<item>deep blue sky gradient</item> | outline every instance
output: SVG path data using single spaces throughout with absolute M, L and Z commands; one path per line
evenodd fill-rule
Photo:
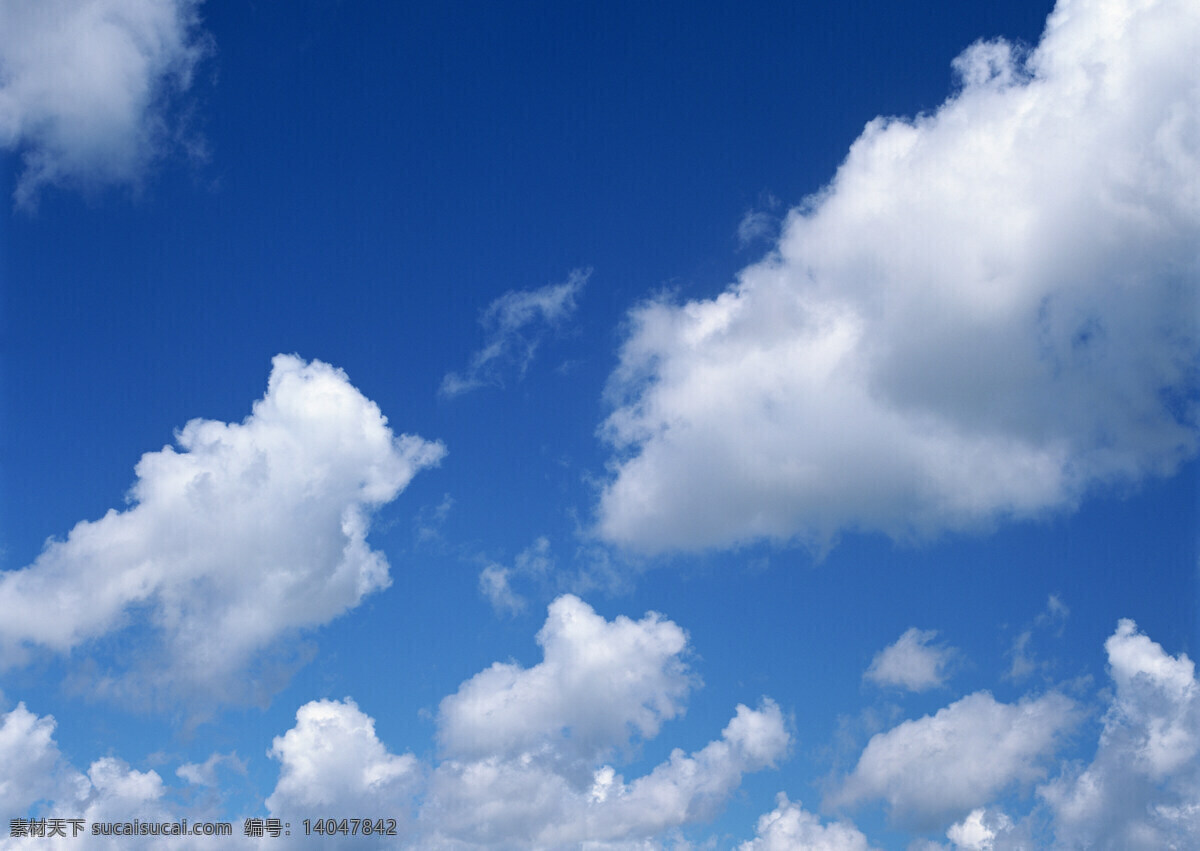
M 381 511 L 370 540 L 390 558 L 393 586 L 331 624 L 304 637 L 314 656 L 266 707 L 231 708 L 192 732 L 175 719 L 97 702 L 71 688 L 74 660 L 48 657 L 0 675 L 3 696 L 58 718 L 57 741 L 76 766 L 112 751 L 142 768 L 234 750 L 249 760 L 248 777 L 228 779 L 230 808 L 251 807 L 270 791 L 278 768 L 263 753 L 306 700 L 353 695 L 393 751 L 434 757 L 432 712 L 460 683 L 496 660 L 539 661 L 534 637 L 553 589 L 533 589 L 529 609 L 511 618 L 495 614 L 478 591 L 478 572 L 489 559 L 503 564 L 544 535 L 563 574 L 589 567 L 599 546 L 588 534 L 608 451 L 595 432 L 608 410 L 602 395 L 631 306 L 666 289 L 687 298 L 715 295 L 771 244 L 738 245 L 740 218 L 778 198 L 777 216 L 821 188 L 871 117 L 932 111 L 954 90 L 950 60 L 981 36 L 1037 43 L 1050 3 L 481 3 L 210 3 L 201 9 L 213 46 L 182 109 L 206 158 L 167 157 L 138 190 L 46 191 L 36 212 L 10 211 L 2 218 L 2 568 L 32 563 L 46 539 L 122 504 L 139 456 L 162 447 L 193 416 L 239 422 L 263 393 L 272 355 L 286 351 L 338 365 L 399 431 L 444 441 L 450 454 Z M 850 767 L 867 737 L 856 721 L 867 707 L 913 719 L 981 687 L 1014 701 L 1029 688 L 1002 680 L 1012 640 L 1057 594 L 1072 612 L 1060 636 L 1037 634 L 1038 657 L 1054 661 L 1053 682 L 1104 678 L 1103 641 L 1126 616 L 1172 653 L 1197 654 L 1196 517 L 1200 471 L 1193 460 L 1171 479 L 1089 496 L 1077 510 L 909 545 L 849 533 L 822 559 L 802 548 L 763 544 L 703 556 L 614 557 L 625 583 L 583 595 L 605 617 L 659 610 L 689 631 L 701 687 L 686 712 L 624 770 L 628 779 L 662 761 L 673 747 L 696 750 L 718 734 L 735 704 L 770 695 L 792 715 L 798 745 L 779 771 L 750 775 L 711 832 L 723 846 L 748 837 L 781 788 L 815 808 L 827 776 Z M 573 268 L 594 269 L 573 319 L 544 339 L 526 375 L 449 400 L 436 393 L 443 374 L 463 368 L 482 340 L 479 313 L 503 292 L 562 282 Z M 862 684 L 871 657 L 911 625 L 937 631 L 965 657 L 950 687 L 907 697 Z M 884 848 L 907 841 L 868 806 L 854 822 Z M 447 493 L 454 503 L 433 541 L 417 535 Z M 1096 737 L 1081 734 L 1065 755 L 1088 759 Z M 17 164 L 8 156 L 0 196 L 12 194 Z M 858 749 L 838 745 L 841 724 Z

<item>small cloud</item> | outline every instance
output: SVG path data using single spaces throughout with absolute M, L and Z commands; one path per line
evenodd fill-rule
M 374 719 L 361 711 L 351 698 L 340 700 L 314 700 L 301 707 L 296 714 L 296 725 L 274 741 L 268 755 L 280 762 L 280 776 L 274 791 L 266 800 L 269 812 L 288 817 L 319 806 L 327 811 L 351 812 L 402 813 L 409 804 L 421 781 L 421 766 L 411 753 L 399 755 L 391 753 L 376 735 Z
M 917 692 L 943 685 L 948 676 L 948 667 L 958 653 L 955 649 L 947 646 L 930 644 L 938 633 L 932 630 L 925 631 L 914 628 L 909 629 L 893 644 L 876 654 L 869 668 L 864 674 L 864 678 L 882 686 L 894 686 Z
M 1057 594 L 1050 594 L 1048 597 L 1046 608 L 1038 617 L 1037 621 L 1038 625 L 1043 626 L 1055 624 L 1061 629 L 1062 624 L 1064 624 L 1070 613 L 1069 609 L 1061 600 Z
M 503 387 L 508 374 L 516 372 L 518 379 L 523 376 L 547 331 L 558 327 L 574 313 L 576 301 L 591 273 L 591 269 L 576 269 L 571 271 L 566 282 L 534 290 L 510 291 L 493 301 L 479 319 L 485 331 L 484 346 L 474 354 L 469 365 L 462 373 L 452 372 L 445 375 L 439 390 L 441 397 L 452 398 L 483 386 Z
M 1015 680 L 1022 679 L 1032 674 L 1038 667 L 1029 648 L 1033 636 L 1032 629 L 1026 629 L 1017 635 L 1009 652 L 1012 662 L 1006 677 Z
M 947 831 L 947 837 L 959 851 L 993 851 L 998 836 L 1011 830 L 1013 826 L 1012 820 L 1002 812 L 994 812 L 977 807 L 962 821 L 954 823 Z
M 551 554 L 549 539 L 540 535 L 536 540 L 517 555 L 512 569 L 493 563 L 486 565 L 479 575 L 479 589 L 497 612 L 517 613 L 524 610 L 527 601 L 511 587 L 512 579 L 519 577 L 543 589 L 547 588 L 556 563 Z
M 510 614 L 517 614 L 525 608 L 525 600 L 513 591 L 509 583 L 509 577 L 513 570 L 492 564 L 484 568 L 479 575 L 479 584 L 480 592 L 486 597 L 497 612 L 506 612 Z
M 788 851 L 792 849 L 823 849 L 827 851 L 869 851 L 868 839 L 852 824 L 843 820 L 824 825 L 818 816 L 805 810 L 799 802 L 791 802 L 785 793 L 780 792 L 777 797 L 777 806 L 772 812 L 762 815 L 758 820 L 755 839 L 740 844 L 739 851 Z
M 1029 676 L 1040 669 L 1048 669 L 1052 666 L 1048 663 L 1038 661 L 1032 649 L 1035 631 L 1046 632 L 1053 630 L 1053 636 L 1061 636 L 1064 624 L 1069 614 L 1069 609 L 1061 600 L 1057 594 L 1049 594 L 1045 609 L 1036 616 L 1032 624 L 1024 629 L 1015 637 L 1011 648 L 1008 653 L 1012 661 L 1009 669 L 1004 676 L 1011 680 L 1019 680 Z
M 531 545 L 518 554 L 515 560 L 516 569 L 520 574 L 545 577 L 553 570 L 554 561 L 550 553 L 550 542 L 545 536 L 539 536 Z
M 768 241 L 774 239 L 778 234 L 781 221 L 779 216 L 775 211 L 780 207 L 781 201 L 768 193 L 759 207 L 747 210 L 738 224 L 737 230 L 738 248 L 744 249 L 755 243 Z
M 211 787 L 218 785 L 217 772 L 218 767 L 224 766 L 240 775 L 245 775 L 247 770 L 246 762 L 238 757 L 235 751 L 228 754 L 214 753 L 203 763 L 187 763 L 180 766 L 176 769 L 176 775 L 189 784 Z
M 417 543 L 428 543 L 441 538 L 441 529 L 454 505 L 455 501 L 449 493 L 445 493 L 440 503 L 435 507 L 424 506 L 418 511 L 415 521 Z
M 760 210 L 752 210 L 747 212 L 739 223 L 737 230 L 739 247 L 745 247 L 752 243 L 769 238 L 777 226 L 777 219 L 773 216 Z

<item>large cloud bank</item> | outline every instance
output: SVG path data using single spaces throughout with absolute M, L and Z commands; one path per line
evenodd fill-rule
M 178 450 L 169 446 L 141 457 L 128 509 L 78 524 L 64 540 L 52 541 L 29 567 L 0 574 L 0 662 L 21 662 L 37 647 L 63 653 L 126 626 L 148 626 L 158 634 L 143 670 L 127 672 L 121 683 L 98 683 L 97 688 L 163 687 L 190 699 L 262 699 L 263 693 L 234 694 L 236 687 L 270 688 L 263 679 L 237 676 L 282 638 L 300 629 L 324 624 L 390 583 L 387 559 L 366 542 L 372 510 L 394 499 L 419 469 L 439 462 L 445 448 L 410 435 L 395 436 L 377 406 L 352 386 L 344 373 L 322 362 L 281 355 L 275 358 L 266 393 L 242 424 L 194 419 L 177 433 Z
M 1062 0 L 1049 18 L 1043 38 L 1029 55 L 1001 40 L 974 44 L 953 62 L 962 87 L 931 115 L 870 121 L 827 188 L 790 214 L 776 249 L 716 298 L 679 305 L 662 298 L 636 308 L 608 391 L 614 408 L 600 430 L 617 452 L 598 506 L 597 530 L 608 541 L 646 551 L 719 547 L 764 538 L 827 546 L 841 530 L 860 529 L 908 538 L 1072 507 L 1090 488 L 1167 474 L 1198 448 L 1196 284 L 1200 275 L 1200 81 L 1194 69 L 1200 46 L 1200 7 L 1190 0 Z
M 41 187 L 52 185 L 94 187 L 109 184 L 138 184 L 148 166 L 180 140 L 169 118 L 171 100 L 189 87 L 194 70 L 208 48 L 198 26 L 198 0 L 3 0 L 0 4 L 0 146 L 22 153 L 24 167 L 14 193 L 18 205 L 32 205 Z

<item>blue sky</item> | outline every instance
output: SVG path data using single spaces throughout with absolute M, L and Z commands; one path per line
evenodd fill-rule
M 237 844 L 277 847 L 859 849 L 1156 848 L 1200 845 L 1200 686 L 1196 681 L 1199 446 L 1200 102 L 1192 73 L 1200 16 L 1186 0 L 856 4 L 401 4 L 64 0 L 35 5 L 0 0 L 0 142 L 4 175 L 0 579 L 0 818 L 233 822 Z M 395 818 L 396 838 L 304 838 L 302 821 L 323 818 Z M 244 819 L 275 817 L 292 826 L 289 838 L 243 838 Z M 0 848 L 54 845 L 5 831 Z M 91 836 L 63 843 L 127 848 L 131 841 Z M 214 847 L 213 837 L 185 837 L 177 847 Z

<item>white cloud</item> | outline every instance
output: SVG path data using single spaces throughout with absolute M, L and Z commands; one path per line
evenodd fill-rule
M 785 754 L 791 742 L 781 710 L 767 699 L 756 710 L 740 705 L 718 739 L 689 755 L 678 749 L 649 773 L 627 782 L 605 758 L 628 747 L 632 735 L 648 738 L 659 731 L 660 722 L 679 713 L 690 681 L 679 661 L 687 640 L 680 628 L 652 613 L 636 623 L 624 617 L 607 622 L 579 600 L 567 596 L 554 601 L 540 638 L 547 660 L 525 671 L 510 665 L 496 665 L 469 680 L 442 702 L 437 721 L 446 759 L 421 767 L 411 755 L 394 756 L 376 736 L 373 721 L 349 701 L 313 701 L 299 710 L 296 727 L 276 739 L 271 754 L 282 762 L 280 781 L 267 806 L 280 817 L 305 810 L 407 812 L 416 795 L 419 811 L 416 821 L 403 826 L 417 848 L 655 848 L 681 826 L 713 818 L 746 774 L 772 765 Z
M 53 738 L 56 722 L 52 716 L 38 716 L 28 710 L 23 703 L 19 703 L 14 709 L 0 716 L 0 766 L 4 767 L 0 775 L 0 812 L 16 814 L 24 812 L 37 801 L 58 796 L 77 783 L 78 775 L 64 767 L 57 745 Z
M 516 757 L 523 753 L 548 751 L 558 759 L 588 763 L 628 744 L 635 735 L 645 739 L 656 735 L 662 722 L 678 716 L 694 680 L 681 658 L 687 644 L 686 632 L 654 612 L 635 622 L 623 615 L 609 622 L 576 597 L 566 594 L 550 604 L 547 621 L 536 637 L 545 659 L 527 670 L 513 663 L 496 663 L 461 685 L 458 691 L 440 703 L 438 738 L 446 754 L 459 758 Z
M 511 587 L 513 579 L 518 577 L 527 581 L 531 580 L 543 588 L 547 587 L 555 562 L 550 550 L 549 540 L 544 536 L 539 536 L 532 544 L 517 554 L 512 568 L 493 563 L 486 565 L 481 572 L 479 578 L 480 592 L 486 597 L 497 612 L 514 614 L 524 610 L 527 601 Z
M 141 457 L 128 509 L 78 524 L 64 540 L 51 541 L 34 563 L 23 569 L 0 574 L 0 659 L 10 663 L 23 661 L 32 646 L 64 653 L 129 625 L 154 630 L 153 640 L 142 639 L 115 678 L 102 676 L 91 688 L 121 696 L 170 695 L 187 701 L 191 712 L 212 701 L 263 699 L 282 683 L 268 679 L 283 639 L 301 629 L 324 624 L 390 583 L 386 558 L 366 543 L 372 509 L 393 500 L 418 470 L 440 461 L 445 448 L 410 435 L 394 436 L 380 410 L 349 383 L 344 373 L 324 363 L 280 355 L 274 359 L 267 392 L 241 424 L 195 419 L 177 433 L 178 450 L 168 447 Z
M 947 831 L 947 836 L 954 844 L 955 848 L 965 851 L 991 851 L 995 848 L 997 836 L 1010 830 L 1013 826 L 1012 820 L 1002 812 L 992 812 L 980 808 L 972 811 L 965 819 L 952 825 Z
M 776 217 L 763 210 L 748 210 L 739 222 L 737 233 L 739 247 L 745 247 L 753 243 L 769 238 L 778 226 L 778 221 Z
M 566 282 L 533 290 L 511 291 L 494 300 L 479 318 L 485 332 L 484 347 L 474 354 L 464 373 L 446 373 L 438 392 L 445 397 L 454 397 L 483 386 L 504 386 L 506 373 L 515 371 L 518 376 L 523 376 L 547 330 L 557 327 L 574 313 L 578 297 L 591 274 L 591 270 L 574 269 L 570 272 Z
M 509 578 L 512 571 L 499 565 L 493 564 L 487 566 L 480 572 L 479 579 L 480 593 L 484 595 L 496 611 L 511 614 L 516 614 L 525 608 L 526 602 L 523 597 L 513 591 L 510 585 Z
M 886 799 L 895 821 L 928 826 L 944 819 L 959 817 L 983 805 L 1014 784 L 1026 784 L 1045 777 L 1045 765 L 1058 746 L 1062 735 L 1074 726 L 1079 717 L 1072 700 L 1056 692 L 1034 699 L 1027 698 L 1016 704 L 999 703 L 987 692 L 973 693 L 929 716 L 904 722 L 889 731 L 872 736 L 852 773 L 830 800 L 837 807 L 874 799 Z
M 245 761 L 238 758 L 236 753 L 223 754 L 214 752 L 204 763 L 186 763 L 177 768 L 176 775 L 189 784 L 212 787 L 218 784 L 217 770 L 222 766 L 226 766 L 231 770 L 239 774 L 245 774 L 247 766 Z
M 93 760 L 86 773 L 76 770 L 62 756 L 53 737 L 56 724 L 52 716 L 35 716 L 21 704 L 0 718 L 0 806 L 6 814 L 4 834 L 0 839 L 0 849 L 7 851 L 53 847 L 75 847 L 117 849 L 157 847 L 157 836 L 91 836 L 92 824 L 108 822 L 177 823 L 184 815 L 174 811 L 166 797 L 168 791 L 157 771 L 138 771 L 112 755 Z M 82 832 L 77 835 L 75 827 L 64 821 L 62 828 L 67 838 L 57 842 L 52 838 L 15 836 L 10 819 L 80 819 Z M 212 843 L 211 836 L 194 843 L 190 837 L 178 837 L 174 843 L 178 848 L 193 848 Z M 194 821 L 215 819 L 210 812 L 194 808 L 185 816 Z
M 1105 645 L 1115 692 L 1104 718 L 1103 729 L 1094 759 L 1087 767 L 1067 773 L 1038 789 L 1053 815 L 1056 840 L 1065 847 L 1109 847 L 1127 849 L 1200 847 L 1200 686 L 1195 677 L 1194 663 L 1184 654 L 1174 657 L 1137 630 L 1133 621 L 1123 619 Z
M 719 739 L 689 755 L 677 749 L 650 773 L 627 783 L 606 760 L 659 733 L 662 723 L 679 715 L 694 679 L 682 660 L 688 641 L 683 629 L 652 612 L 636 622 L 622 616 L 608 622 L 577 598 L 566 594 L 553 602 L 538 638 L 545 659 L 529 669 L 498 663 L 469 680 L 440 704 L 439 739 L 448 757 L 434 771 L 421 814 L 429 846 L 506 848 L 643 847 L 684 825 L 713 818 L 746 773 L 775 764 L 791 743 L 780 708 L 766 699 L 757 711 L 740 705 Z
M 410 753 L 394 754 L 377 735 L 374 720 L 350 700 L 314 700 L 299 707 L 294 727 L 274 739 L 268 755 L 280 764 L 277 784 L 265 803 L 270 815 L 292 822 L 293 837 L 256 841 L 242 836 L 242 819 L 218 815 L 189 795 L 190 806 L 181 813 L 179 788 L 167 787 L 158 772 L 136 770 L 112 755 L 94 761 L 86 774 L 76 771 L 61 756 L 53 739 L 54 719 L 30 714 L 23 705 L 0 717 L 0 805 L 15 817 L 40 814 L 82 816 L 88 825 L 103 821 L 234 821 L 234 837 L 222 841 L 231 847 L 310 847 L 297 831 L 301 817 L 394 817 L 403 840 L 421 848 L 655 849 L 684 844 L 679 829 L 715 817 L 747 773 L 776 765 L 792 744 L 782 710 L 767 698 L 755 710 L 740 704 L 719 737 L 691 754 L 678 749 L 648 773 L 628 781 L 606 759 L 659 732 L 662 721 L 678 715 L 692 681 L 680 659 L 687 647 L 682 629 L 652 613 L 635 622 L 623 617 L 608 622 L 574 597 L 556 599 L 539 637 L 547 660 L 528 670 L 511 669 L 504 686 L 489 676 L 496 666 L 469 680 L 443 702 L 437 721 L 447 758 L 425 764 Z M 242 772 L 245 764 L 232 754 L 214 754 L 203 763 L 181 765 L 174 773 L 188 784 L 211 785 L 221 765 Z M 127 837 L 83 837 L 69 841 L 82 847 L 153 847 L 155 838 L 131 845 Z M 45 839 L 0 839 L 0 849 L 41 847 Z M 394 845 L 395 839 L 358 837 L 355 846 Z M 198 848 L 214 840 L 182 838 L 175 845 Z M 484 737 L 480 726 L 495 721 L 498 733 Z
M 24 167 L 14 192 L 18 205 L 32 206 L 40 189 L 49 185 L 92 187 L 108 184 L 137 184 L 149 166 L 178 142 L 170 115 L 170 102 L 189 87 L 197 64 L 209 48 L 199 28 L 198 0 L 3 0 L 0 4 L 0 146 L 22 154 Z
M 265 802 L 272 815 L 291 818 L 294 824 L 307 813 L 353 815 L 365 818 L 367 813 L 399 819 L 410 809 L 412 797 L 418 790 L 422 779 L 420 766 L 413 754 L 393 755 L 377 738 L 373 719 L 362 712 L 348 697 L 345 701 L 318 700 L 307 703 L 297 711 L 295 727 L 275 739 L 269 754 L 281 763 L 280 776 L 274 792 Z
M 738 246 L 744 249 L 757 242 L 772 240 L 778 235 L 781 219 L 777 211 L 781 205 L 780 200 L 767 192 L 760 200 L 760 205 L 746 211 L 739 223 L 737 230 Z
M 600 430 L 617 454 L 598 505 L 597 532 L 608 541 L 645 551 L 722 547 L 760 538 L 803 541 L 820 550 L 846 530 L 880 531 L 902 540 L 1073 507 L 1092 487 L 1169 473 L 1198 447 L 1196 284 L 1200 269 L 1200 95 L 1192 65 L 1200 46 L 1200 8 L 1191 0 L 1063 0 L 1050 18 L 1041 44 L 1023 61 L 1006 42 L 974 44 L 955 63 L 963 88 L 930 115 L 870 122 L 827 188 L 791 213 L 776 249 L 717 298 L 678 305 L 659 299 L 636 308 L 607 393 L 614 408 Z
M 786 751 L 791 741 L 778 706 L 767 701 L 756 711 L 740 705 L 720 738 L 689 756 L 677 749 L 649 774 L 628 783 L 607 764 L 594 771 L 586 784 L 578 784 L 528 752 L 514 758 L 492 756 L 472 761 L 447 760 L 437 768 L 422 817 L 431 828 L 430 846 L 520 848 L 601 848 L 646 842 L 638 847 L 655 847 L 648 841 L 681 826 L 715 817 L 745 773 L 773 765 Z
M 132 768 L 125 762 L 115 757 L 103 757 L 93 762 L 87 772 L 88 785 L 82 787 L 76 801 L 87 801 L 84 818 L 87 825 L 100 821 L 125 822 L 134 819 L 162 822 L 175 821 L 177 817 L 171 813 L 161 800 L 166 790 L 159 774 L 152 770 L 143 772 Z M 126 841 L 122 838 L 113 841 L 114 846 L 124 846 Z
M 1075 704 L 1058 693 L 1002 705 L 985 693 L 972 694 L 931 716 L 902 724 L 872 739 L 834 804 L 850 804 L 877 798 L 891 802 L 893 815 L 922 829 L 940 829 L 956 849 L 1007 851 L 1031 847 L 1152 849 L 1200 846 L 1200 690 L 1191 660 L 1170 655 L 1124 620 L 1106 645 L 1114 685 L 1095 758 L 1087 767 L 1065 763 L 1057 777 L 1039 786 L 1031 811 L 1017 821 L 994 805 L 1012 786 L 1041 776 L 1058 740 L 1079 718 Z M 741 705 L 718 738 L 689 755 L 678 749 L 649 773 L 628 782 L 607 760 L 571 753 L 565 737 L 550 735 L 537 742 L 520 730 L 488 751 L 424 765 L 411 754 L 394 755 L 376 734 L 374 721 L 349 700 L 314 700 L 299 709 L 294 727 L 275 739 L 269 754 L 281 764 L 278 782 L 267 802 L 271 814 L 286 818 L 298 811 L 375 808 L 396 815 L 405 840 L 420 848 L 686 848 L 680 829 L 715 817 L 747 773 L 768 767 L 785 757 L 792 741 L 781 709 L 767 699 L 755 711 Z M 110 754 L 78 772 L 63 758 L 53 737 L 56 722 L 19 706 L 0 717 L 0 807 L 14 816 L 69 813 L 95 821 L 232 820 L 191 803 L 184 811 L 157 772 L 137 770 Z M 824 822 L 781 794 L 774 810 L 760 817 L 755 835 L 741 850 L 810 849 L 865 851 L 868 839 L 849 821 Z M 189 783 L 209 783 L 220 764 L 241 772 L 241 760 L 215 753 L 205 763 L 180 766 L 174 773 Z M 627 698 L 599 690 L 594 697 L 600 714 L 625 715 Z M 130 847 L 128 840 L 89 837 L 71 842 L 82 847 Z M 550 694 L 570 676 L 561 668 L 536 686 Z M 0 838 L 0 849 L 42 847 L 46 841 Z M 607 747 L 593 747 L 595 753 L 620 749 L 629 733 L 613 730 Z M 564 705 L 547 723 L 568 728 L 575 709 Z M 295 838 L 263 841 L 275 848 L 309 844 Z M 914 835 L 909 848 L 947 848 Z M 249 846 L 235 817 L 236 835 L 224 844 Z M 618 641 L 617 652 L 636 656 L 642 651 Z M 208 837 L 176 844 L 198 848 L 213 841 Z
M 825 826 L 817 816 L 804 810 L 799 802 L 790 802 L 784 793 L 779 793 L 776 809 L 759 817 L 755 839 L 742 843 L 739 847 L 740 851 L 870 851 L 866 836 L 848 822 L 839 821 Z
M 897 641 L 878 653 L 863 677 L 879 685 L 900 687 L 911 691 L 918 692 L 943 685 L 948 676 L 947 668 L 956 655 L 955 649 L 942 645 L 930 645 L 938 632 L 931 630 L 919 630 L 914 627 L 903 633 Z
M 419 544 L 427 544 L 440 540 L 442 536 L 441 530 L 455 503 L 455 499 L 447 492 L 436 507 L 423 506 L 417 514 L 415 521 L 416 538 Z
M 1010 667 L 1005 675 L 1008 679 L 1017 680 L 1023 679 L 1038 670 L 1047 670 L 1051 665 L 1038 661 L 1031 648 L 1035 630 L 1045 632 L 1053 628 L 1056 634 L 1061 635 L 1063 625 L 1069 615 L 1069 609 L 1056 594 L 1050 594 L 1048 598 L 1046 607 L 1035 619 L 1032 625 L 1021 631 L 1014 639 L 1009 655 L 1012 659 Z

